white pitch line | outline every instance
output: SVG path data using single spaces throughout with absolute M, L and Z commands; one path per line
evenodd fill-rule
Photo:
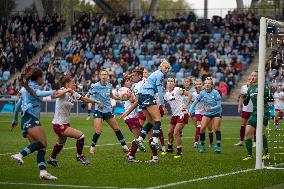
M 118 187 L 101 186 L 96 186 L 80 185 L 72 185 L 56 184 L 41 184 L 25 183 L 8 182 L 0 182 L 0 185 L 18 185 L 35 186 L 52 187 L 58 187 L 75 188 L 86 188 L 103 189 L 123 189 Z M 125 189 L 136 189 L 134 188 L 122 188 Z
M 99 147 L 100 146 L 111 146 L 120 145 L 120 143 L 113 143 L 111 144 L 103 144 L 99 145 L 101 144 L 95 145 Z M 9 153 L 4 153 L 0 154 L 0 156 L 13 155 L 11 154 L 19 153 L 17 152 L 7 152 Z M 75 149 L 77 147 L 68 147 L 66 148 L 62 148 L 65 150 Z M 222 138 L 225 140 L 234 140 L 238 138 L 236 138 Z M 54 149 L 48 149 L 45 151 L 50 151 Z M 195 138 L 193 137 L 182 137 L 185 138 Z M 86 148 L 91 147 L 89 146 L 85 146 L 87 145 L 83 146 Z M 131 142 L 125 142 L 128 143 L 133 143 Z M 165 139 L 166 141 L 168 140 L 166 139 Z
M 156 189 L 163 188 L 172 187 L 183 184 L 196 182 L 206 180 L 222 177 L 233 175 L 239 174 L 240 173 L 244 173 L 254 171 L 257 169 L 247 169 L 245 170 L 237 171 L 223 174 L 215 175 L 204 177 L 199 178 L 195 179 L 188 180 L 176 182 L 163 185 L 161 185 L 145 188 L 146 189 Z

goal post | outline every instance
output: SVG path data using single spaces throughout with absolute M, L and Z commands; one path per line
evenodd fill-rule
M 256 159 L 255 168 L 258 169 L 263 169 L 264 165 L 262 161 L 263 141 L 263 127 L 264 107 L 264 97 L 265 79 L 266 77 L 265 72 L 265 68 L 267 60 L 266 58 L 267 36 L 267 30 L 268 26 L 270 26 L 284 28 L 284 22 L 281 22 L 263 17 L 261 17 L 260 22 L 259 44 L 259 54 L 258 75 L 258 85 L 257 106 L 257 119 L 256 140 Z

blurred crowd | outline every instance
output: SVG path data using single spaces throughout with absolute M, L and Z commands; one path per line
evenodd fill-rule
M 47 42 L 59 31 L 64 27 L 65 23 L 64 19 L 61 19 L 56 16 L 49 16 L 47 15 L 40 19 L 38 16 L 32 15 L 25 15 L 23 16 L 14 16 L 6 18 L 0 18 L 0 83 L 1 85 L 9 79 L 11 75 L 17 72 L 21 71 L 22 67 L 39 51 L 40 51 Z M 15 83 L 11 86 L 7 86 L 4 91 L 0 91 L 5 94 L 11 94 L 16 93 L 17 83 Z
M 191 12 L 187 14 L 177 14 L 175 18 L 171 19 L 156 19 L 155 17 L 145 16 L 138 18 L 132 15 L 125 14 L 119 15 L 113 18 L 108 18 L 101 15 L 96 15 L 91 18 L 86 15 L 81 16 L 72 26 L 69 33 L 56 42 L 55 46 L 49 48 L 34 66 L 38 66 L 45 71 L 46 84 L 44 86 L 45 89 L 54 88 L 58 88 L 60 79 L 66 75 L 70 75 L 76 79 L 81 92 L 86 92 L 89 88 L 91 83 L 98 81 L 98 74 L 101 69 L 105 69 L 109 71 L 110 75 L 110 81 L 115 88 L 118 87 L 123 75 L 128 72 L 137 67 L 143 66 L 150 72 L 158 69 L 161 59 L 166 58 L 170 63 L 172 67 L 169 75 L 175 77 L 178 86 L 183 86 L 183 78 L 191 76 L 204 79 L 209 76 L 213 77 L 217 87 L 224 97 L 230 94 L 232 88 L 238 81 L 253 59 L 257 50 L 259 30 L 259 22 L 253 12 L 247 12 L 229 11 L 225 18 L 214 16 L 209 20 L 199 19 Z M 38 50 L 40 49 L 41 35 L 45 36 L 45 32 L 49 27 L 45 25 L 44 30 L 36 33 L 35 39 L 31 38 L 33 32 L 40 21 L 38 21 L 27 28 L 34 28 L 25 33 L 28 40 L 25 44 L 30 44 Z M 4 94 L 10 93 L 11 88 L 16 93 L 20 88 L 20 78 L 16 78 L 15 81 L 8 85 L 6 90 L 0 92 Z M 7 79 L 6 74 L 2 73 L 0 77 Z M 8 64 L 8 68 L 4 70 L 11 70 L 12 64 Z M 53 27 L 58 31 L 60 27 Z M 6 51 L 6 42 L 3 46 Z M 6 64 L 1 63 L 1 67 Z

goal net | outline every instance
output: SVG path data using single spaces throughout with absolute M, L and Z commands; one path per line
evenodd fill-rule
M 257 114 L 256 149 L 256 169 L 260 169 L 264 168 L 271 169 L 284 169 L 284 121 L 281 117 L 283 113 L 282 111 L 279 116 L 276 110 L 282 107 L 283 112 L 284 106 L 280 104 L 284 102 L 284 96 L 278 91 L 283 91 L 284 83 L 284 22 L 269 19 L 262 17 L 260 21 L 259 51 L 258 79 Z M 269 88 L 270 93 L 274 96 L 274 102 L 271 102 L 270 107 L 271 118 L 266 129 L 263 129 L 263 125 L 264 103 L 264 88 L 265 86 Z M 270 156 L 269 160 L 262 161 L 263 147 L 263 141 L 262 137 L 264 131 L 268 139 Z M 278 100 L 277 104 L 274 103 Z

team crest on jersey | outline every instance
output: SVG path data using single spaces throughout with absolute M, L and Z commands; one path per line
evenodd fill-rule
M 134 91 L 133 91 L 136 96 L 138 93 L 138 89 L 134 89 Z

